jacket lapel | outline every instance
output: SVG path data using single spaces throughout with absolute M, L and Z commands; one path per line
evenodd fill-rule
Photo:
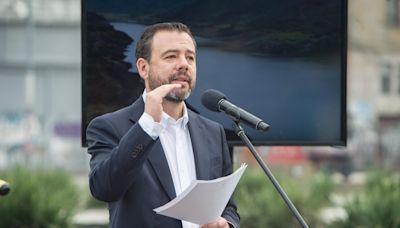
M 176 194 L 171 174 L 168 163 L 165 156 L 160 140 L 158 139 L 148 157 L 148 159 L 158 178 L 162 186 L 165 190 L 170 199 L 176 198 Z
M 142 96 L 140 96 L 131 106 L 130 111 L 129 109 L 130 115 L 129 119 L 134 123 L 138 122 L 139 118 L 140 118 L 144 111 L 144 102 Z
M 208 146 L 209 144 L 207 141 L 206 129 L 204 129 L 204 126 L 200 124 L 197 114 L 193 113 L 189 108 L 188 111 L 189 119 L 188 126 L 193 150 L 196 169 L 196 175 L 198 180 L 210 180 L 210 167 L 211 169 L 210 161 L 210 157 L 206 155 L 210 149 Z
M 161 143 L 159 139 L 158 139 L 151 151 L 149 152 L 148 159 L 149 162 L 161 184 L 170 199 L 176 198 L 176 195 L 172 178 L 169 168 L 168 163 L 163 150 Z M 135 101 L 132 105 L 132 113 L 130 118 L 132 122 L 136 123 L 144 112 L 144 102 L 141 96 L 140 98 Z

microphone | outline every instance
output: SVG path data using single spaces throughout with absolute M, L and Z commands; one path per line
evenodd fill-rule
M 212 89 L 208 89 L 202 94 L 201 101 L 204 106 L 208 109 L 212 111 L 217 112 L 223 111 L 230 116 L 236 121 L 242 120 L 245 123 L 258 130 L 263 131 L 267 131 L 270 126 L 261 119 L 250 113 L 240 108 L 229 102 L 224 94 L 219 91 Z
M 0 196 L 4 196 L 8 194 L 10 190 L 9 184 L 3 180 L 0 179 Z

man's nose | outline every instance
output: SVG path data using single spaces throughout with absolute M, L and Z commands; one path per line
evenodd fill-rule
M 184 70 L 188 70 L 189 63 L 188 62 L 188 61 L 185 56 L 183 56 L 179 58 L 179 62 L 178 63 L 177 68 L 179 71 Z

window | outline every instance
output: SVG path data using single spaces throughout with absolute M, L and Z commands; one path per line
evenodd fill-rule
M 400 94 L 400 64 L 398 65 L 397 78 L 397 89 L 399 96 Z
M 386 95 L 390 93 L 390 78 L 391 66 L 389 64 L 385 64 L 382 68 L 381 81 L 381 90 L 382 94 L 386 94 Z
M 400 27 L 400 0 L 387 0 L 387 22 L 389 26 L 394 27 Z

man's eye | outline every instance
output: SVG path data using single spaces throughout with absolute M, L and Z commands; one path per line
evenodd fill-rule
M 173 59 L 177 56 L 173 55 L 170 55 L 166 56 L 166 59 Z
M 187 56 L 187 59 L 191 61 L 194 61 L 195 60 L 194 56 Z

